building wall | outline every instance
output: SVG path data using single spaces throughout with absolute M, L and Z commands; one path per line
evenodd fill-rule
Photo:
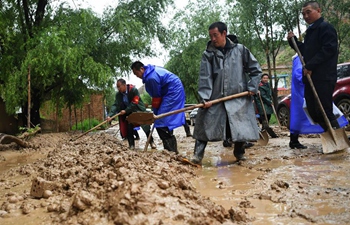
M 102 94 L 94 94 L 90 96 L 90 102 L 86 103 L 80 108 L 72 108 L 71 117 L 68 108 L 63 108 L 61 112 L 62 114 L 56 120 L 56 113 L 55 106 L 50 105 L 48 102 L 43 105 L 40 112 L 42 117 L 46 118 L 42 120 L 42 128 L 44 132 L 63 132 L 70 131 L 72 126 L 80 123 L 85 120 L 92 119 L 96 119 L 101 122 L 105 120 L 105 109 L 104 98 Z M 74 114 L 76 110 L 76 115 Z

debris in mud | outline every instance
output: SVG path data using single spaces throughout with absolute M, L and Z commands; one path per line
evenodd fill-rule
M 52 194 L 52 192 L 51 191 L 56 188 L 56 184 L 53 182 L 47 181 L 40 177 L 37 177 L 32 180 L 32 185 L 30 193 L 30 195 L 37 198 L 41 198 L 42 197 L 47 198 L 51 196 Z
M 95 133 L 75 141 L 69 141 L 71 136 L 65 133 L 39 134 L 29 140 L 30 144 L 35 144 L 38 148 L 19 148 L 17 144 L 0 145 L 0 225 L 21 224 L 100 224 L 106 225 L 119 224 L 252 224 L 304 224 L 308 223 L 327 224 L 346 224 L 350 221 L 349 206 L 349 198 L 350 150 L 330 155 L 324 155 L 318 152 L 321 145 L 319 139 L 302 136 L 300 141 L 309 148 L 301 150 L 289 148 L 289 131 L 287 130 L 277 139 L 272 139 L 266 147 L 256 145 L 246 151 L 247 160 L 236 164 L 231 149 L 223 148 L 221 142 L 208 143 L 204 166 L 200 169 L 178 161 L 174 154 L 164 151 L 131 151 L 124 147 L 128 143 L 118 141 L 113 132 L 102 134 Z M 30 193 L 32 182 L 38 176 L 48 182 L 52 182 L 57 186 L 52 190 L 45 190 L 40 198 L 33 197 Z M 194 143 L 191 139 L 181 138 L 183 129 L 177 129 L 179 152 L 185 157 L 191 157 Z M 135 145 L 140 149 L 144 144 L 145 140 L 141 138 Z M 160 139 L 156 136 L 156 144 L 161 145 Z
M 4 211 L 1 215 L 10 215 L 19 208 L 23 214 L 29 214 L 38 207 L 45 207 L 51 218 L 46 224 L 154 224 L 170 224 L 174 221 L 185 224 L 219 224 L 223 223 L 230 224 L 232 216 L 221 206 L 217 205 L 197 192 L 190 182 L 195 176 L 194 167 L 179 162 L 176 155 L 167 151 L 149 152 L 138 152 L 129 150 L 109 135 L 102 133 L 78 141 L 61 143 L 48 154 L 47 158 L 36 163 L 36 167 L 31 172 L 33 179 L 30 195 L 34 197 L 19 201 L 16 195 L 9 196 L 11 201 L 1 205 L 0 209 Z M 246 215 L 242 213 L 236 220 L 247 221 Z M 44 203 L 38 203 L 41 197 L 47 198 Z
M 253 221 L 254 219 L 250 217 L 246 211 L 244 210 L 238 209 L 240 208 L 236 209 L 231 208 L 229 211 L 231 219 L 235 222 L 239 223 L 243 222 L 245 223 Z
M 246 200 L 243 201 L 242 200 L 239 204 L 239 207 L 242 208 L 255 208 L 250 201 Z
M 276 190 L 278 192 L 282 191 L 279 189 L 285 189 L 289 188 L 289 184 L 283 181 L 279 180 L 275 181 L 272 185 L 271 183 L 271 188 L 272 190 Z

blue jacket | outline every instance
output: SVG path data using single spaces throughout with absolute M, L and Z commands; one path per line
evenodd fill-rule
M 157 115 L 184 108 L 185 102 L 185 94 L 184 90 L 183 85 L 179 77 L 172 73 L 161 67 L 156 66 L 152 65 L 144 66 L 145 71 L 143 75 L 142 80 L 145 85 L 146 90 L 152 98 L 161 98 L 160 106 L 158 109 L 154 108 L 153 109 L 154 114 Z M 176 128 L 185 124 L 185 116 L 184 112 L 168 116 L 155 120 L 154 125 L 156 127 L 168 127 L 170 131 Z
M 293 60 L 292 72 L 291 93 L 290 117 L 290 133 L 300 134 L 321 133 L 325 131 L 318 125 L 312 125 L 308 119 L 303 108 L 304 98 L 304 84 L 302 81 L 303 76 L 302 73 L 302 65 L 298 56 L 296 56 Z M 348 124 L 348 122 L 344 116 L 337 119 L 340 126 L 342 127 Z

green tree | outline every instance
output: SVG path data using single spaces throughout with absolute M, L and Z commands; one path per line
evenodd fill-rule
M 350 10 L 349 12 L 350 4 L 350 0 L 320 0 L 319 2 L 321 5 L 322 12 L 322 16 L 330 23 L 334 26 L 337 31 L 338 37 L 339 53 L 339 57 L 338 62 L 341 63 L 350 60 L 350 42 L 349 38 L 350 32 Z
M 225 15 L 225 8 L 216 1 L 200 1 L 195 0 L 189 2 L 187 6 L 182 10 L 178 11 L 174 16 L 170 22 L 171 37 L 172 43 L 169 47 L 170 53 L 170 59 L 165 66 L 170 71 L 178 75 L 183 82 L 186 94 L 186 102 L 191 103 L 197 103 L 198 99 L 196 98 L 198 86 L 197 81 L 198 83 L 199 67 L 202 54 L 206 47 L 206 45 L 209 39 L 208 34 L 208 28 L 211 23 L 222 19 L 221 15 Z
M 238 0 L 229 2 L 236 7 L 229 18 L 233 18 L 232 24 L 236 24 L 238 34 L 242 34 L 243 39 L 245 43 L 253 43 L 258 45 L 254 47 L 254 51 L 261 51 L 264 55 L 265 60 L 258 60 L 261 62 L 266 62 L 267 69 L 269 75 L 274 77 L 274 82 L 270 81 L 271 87 L 273 87 L 273 95 L 274 103 L 277 104 L 277 89 L 279 81 L 277 75 L 277 57 L 282 49 L 286 46 L 285 38 L 288 30 L 294 27 L 292 24 L 296 24 L 296 20 L 287 17 L 296 13 L 296 1 L 288 1 L 284 0 L 280 1 L 272 0 Z M 256 54 L 252 51 L 254 55 L 260 56 L 260 54 Z M 294 16 L 291 18 L 298 18 L 298 16 Z M 245 30 L 247 34 L 243 35 Z
M 165 43 L 167 31 L 160 21 L 162 13 L 173 0 L 143 0 L 120 1 L 117 7 L 108 9 L 100 19 L 91 9 L 73 9 L 63 3 L 54 12 L 47 0 L 28 0 L 18 1 L 10 0 L 5 3 L 1 1 L 0 22 L 0 54 L 0 75 L 1 95 L 6 102 L 6 106 L 9 113 L 14 113 L 16 107 L 22 106 L 24 113 L 28 109 L 27 95 L 27 78 L 28 68 L 30 68 L 32 90 L 31 88 L 32 103 L 31 107 L 32 123 L 35 125 L 40 123 L 40 115 L 39 110 L 42 102 L 47 99 L 52 99 L 60 108 L 65 105 L 80 104 L 83 100 L 82 96 L 88 94 L 92 90 L 104 91 L 112 88 L 113 78 L 124 75 L 129 71 L 129 67 L 134 57 L 149 56 L 155 55 L 151 47 L 155 39 Z

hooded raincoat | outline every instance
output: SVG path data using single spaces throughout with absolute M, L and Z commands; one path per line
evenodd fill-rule
M 255 58 L 245 46 L 235 43 L 227 37 L 225 49 L 226 54 L 216 48 L 209 41 L 205 52 L 203 53 L 200 68 L 198 88 L 198 93 L 202 101 L 208 101 L 239 93 L 246 91 L 257 93 L 259 83 L 262 72 L 259 64 Z M 226 140 L 227 121 L 231 134 L 232 141 L 253 141 L 259 139 L 259 130 L 256 119 L 254 107 L 252 103 L 252 97 L 248 96 L 242 97 L 214 104 L 209 108 L 199 108 L 196 120 L 193 137 L 198 140 L 203 141 L 215 141 Z
M 144 66 L 145 71 L 143 75 L 142 80 L 145 85 L 146 90 L 152 98 L 161 98 L 161 102 L 159 108 L 153 108 L 154 115 L 157 115 L 184 108 L 185 100 L 185 94 L 184 90 L 183 85 L 180 79 L 174 74 L 161 67 L 156 66 L 152 65 Z M 168 116 L 155 120 L 154 124 L 155 128 L 160 127 L 167 127 L 172 130 L 185 124 L 185 116 L 184 112 Z

